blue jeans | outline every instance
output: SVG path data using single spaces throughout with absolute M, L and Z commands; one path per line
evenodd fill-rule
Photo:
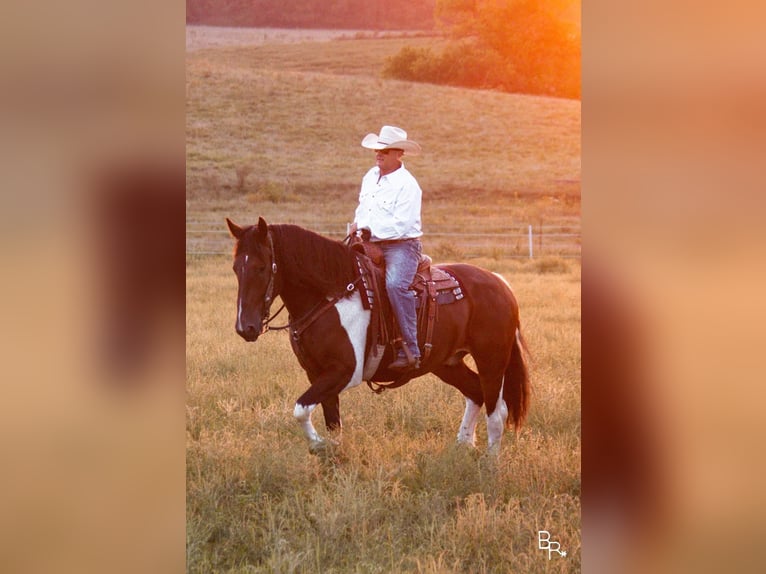
M 381 245 L 386 264 L 386 288 L 388 296 L 402 333 L 402 337 L 414 357 L 419 357 L 420 353 L 417 342 L 417 320 L 415 296 L 409 289 L 416 273 L 422 250 L 420 239 L 410 239 L 401 242 Z

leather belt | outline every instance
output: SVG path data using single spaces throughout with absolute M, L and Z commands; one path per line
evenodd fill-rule
M 380 240 L 372 241 L 372 243 L 374 243 L 378 245 L 388 245 L 406 242 L 414 240 L 418 238 L 404 238 L 402 239 L 384 240 Z

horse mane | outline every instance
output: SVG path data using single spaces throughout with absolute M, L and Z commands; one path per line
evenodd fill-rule
M 273 239 L 276 258 L 286 276 L 290 277 L 291 281 L 319 292 L 324 296 L 333 296 L 344 290 L 349 283 L 353 282 L 357 274 L 351 249 L 342 242 L 329 239 L 309 230 L 290 224 L 269 225 Z

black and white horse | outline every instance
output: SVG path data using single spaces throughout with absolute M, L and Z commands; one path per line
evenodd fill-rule
M 497 274 L 464 263 L 438 266 L 459 280 L 464 298 L 440 308 L 433 335 L 431 352 L 418 369 L 404 374 L 386 369 L 393 356 L 392 348 L 387 348 L 378 368 L 373 373 L 365 372 L 370 314 L 362 303 L 356 253 L 345 243 L 329 239 L 295 225 L 268 225 L 261 217 L 257 225 L 241 227 L 227 218 L 228 229 L 236 240 L 233 268 L 238 280 L 236 331 L 246 341 L 255 341 L 265 331 L 273 299 L 279 295 L 288 311 L 292 346 L 310 381 L 310 388 L 298 398 L 293 413 L 308 440 L 311 452 L 321 451 L 327 445 L 311 422 L 312 411 L 321 403 L 328 431 L 339 430 L 341 426 L 339 395 L 345 390 L 357 386 L 365 379 L 377 382 L 406 381 L 430 372 L 459 390 L 465 396 L 466 406 L 457 441 L 475 446 L 475 430 L 482 405 L 486 406 L 489 450 L 498 452 L 505 426 L 519 428 L 526 417 L 530 395 L 530 384 L 525 360 L 526 348 L 521 335 L 518 304 L 507 282 Z M 472 356 L 478 372 L 468 368 L 463 359 L 468 353 Z

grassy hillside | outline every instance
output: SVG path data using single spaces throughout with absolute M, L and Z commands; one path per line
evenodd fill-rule
M 565 224 L 579 226 L 580 102 L 381 80 L 379 74 L 385 59 L 406 44 L 431 45 L 441 40 L 425 38 L 365 39 L 196 51 L 187 57 L 187 187 L 189 220 L 219 227 L 225 215 L 253 222 L 259 214 L 275 221 L 299 223 L 317 230 L 343 230 L 353 215 L 362 174 L 373 164 L 372 154 L 359 146 L 362 137 L 385 123 L 403 126 L 424 149 L 424 154 L 405 161 L 424 189 L 423 225 L 426 232 L 504 232 L 517 227 Z
M 275 27 L 290 28 L 381 29 L 397 30 L 408 29 L 431 29 L 434 25 L 434 0 L 332 0 L 328 2 L 308 2 L 304 0 L 282 0 L 278 3 L 271 0 L 227 0 L 223 2 L 212 2 L 208 0 L 186 0 L 186 22 L 222 26 Z
M 227 254 L 187 257 L 187 571 L 192 572 L 359 572 L 580 572 L 580 267 L 578 259 L 513 259 L 505 249 L 489 247 L 470 257 L 460 239 L 446 239 L 436 233 L 506 232 L 515 226 L 568 224 L 579 228 L 579 102 L 384 81 L 378 75 L 386 56 L 397 52 L 404 42 L 427 43 L 434 39 L 344 40 L 346 41 L 203 50 L 187 55 L 187 214 L 190 229 L 215 232 L 189 235 L 189 245 L 206 235 L 218 251 L 230 251 L 231 242 L 222 229 L 225 215 L 247 224 L 261 215 L 274 222 L 293 222 L 318 230 L 344 230 L 354 211 L 361 177 L 372 164 L 372 154 L 359 146 L 362 136 L 386 123 L 402 125 L 424 147 L 424 154 L 406 161 L 424 188 L 425 250 L 445 258 L 468 260 L 502 273 L 513 286 L 521 305 L 522 324 L 532 352 L 533 397 L 528 423 L 518 436 L 507 431 L 499 458 L 486 458 L 486 425 L 480 421 L 476 453 L 453 446 L 465 402 L 457 392 L 430 375 L 377 397 L 362 386 L 341 396 L 345 427 L 340 457 L 328 463 L 311 456 L 291 415 L 293 404 L 308 384 L 284 333 L 272 333 L 248 345 L 233 330 L 236 283 Z M 537 531 L 546 529 L 569 555 L 550 559 L 537 547 Z M 314 422 L 324 435 L 320 412 Z

